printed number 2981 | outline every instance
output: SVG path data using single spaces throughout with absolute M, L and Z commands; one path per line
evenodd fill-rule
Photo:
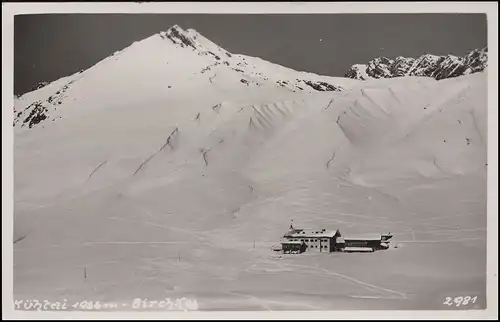
M 446 299 L 444 303 L 442 304 L 445 304 L 449 306 L 455 305 L 456 307 L 470 305 L 468 304 L 475 303 L 477 299 L 477 296 L 471 297 L 472 296 L 467 296 L 463 297 L 461 296 L 460 296 L 452 298 L 453 297 L 446 297 Z

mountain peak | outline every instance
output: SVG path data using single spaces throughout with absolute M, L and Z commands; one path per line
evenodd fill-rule
M 164 39 L 168 39 L 171 41 L 175 44 L 179 45 L 182 47 L 192 47 L 193 49 L 197 49 L 195 40 L 188 34 L 188 32 L 183 29 L 178 25 L 174 25 L 168 29 L 164 32 L 160 32 L 159 36 Z
M 166 31 L 170 30 L 174 30 L 174 29 L 179 31 L 182 32 L 185 30 L 182 28 L 177 24 L 176 24 L 172 26 Z
M 202 35 L 194 29 L 184 29 L 177 24 L 165 30 L 154 34 L 110 55 L 90 68 L 52 82 L 44 87 L 18 97 L 15 109 L 14 126 L 31 128 L 50 121 L 55 122 L 71 111 L 65 107 L 85 104 L 105 107 L 110 100 L 116 105 L 125 104 L 130 105 L 132 101 L 139 103 L 154 96 L 156 100 L 167 100 L 173 97 L 184 97 L 187 90 L 214 93 L 221 91 L 247 92 L 252 94 L 261 91 L 275 90 L 280 93 L 307 93 L 345 90 L 344 83 L 348 86 L 358 81 L 335 78 L 297 71 L 257 58 L 238 54 L 233 55 Z M 140 95 L 123 96 L 123 93 L 135 93 Z
M 205 54 L 210 54 L 213 56 L 218 57 L 218 55 L 225 55 L 231 57 L 230 53 L 215 43 L 205 37 L 196 30 L 191 28 L 186 30 L 182 28 L 176 24 L 168 29 L 164 32 L 160 32 L 160 38 L 167 39 L 174 43 L 174 44 L 185 48 L 190 47 L 193 49 Z

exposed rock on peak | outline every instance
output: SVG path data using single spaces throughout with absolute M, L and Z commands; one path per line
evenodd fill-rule
M 176 25 L 172 26 L 174 27 L 169 28 L 166 32 L 162 32 L 160 33 L 160 37 L 169 39 L 175 44 L 177 44 L 183 47 L 189 46 L 193 48 L 193 49 L 197 49 L 195 40 L 190 37 L 187 32 L 183 30 L 180 26 Z

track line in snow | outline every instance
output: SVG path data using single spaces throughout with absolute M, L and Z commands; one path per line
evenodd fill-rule
M 84 242 L 83 245 L 104 244 L 184 244 L 188 242 L 176 241 L 91 241 L 89 242 Z
M 482 143 L 484 142 L 484 139 L 481 133 L 477 124 L 477 121 L 473 110 L 470 110 L 470 113 L 472 118 L 472 122 L 477 133 L 479 136 L 481 144 Z
M 439 216 L 427 218 L 420 220 L 420 223 L 431 225 L 433 221 L 437 221 L 449 218 L 454 218 L 461 217 L 478 216 L 478 214 L 474 213 L 462 213 L 464 214 L 459 214 L 443 216 Z
M 425 231 L 421 231 L 421 233 L 436 233 L 451 232 L 455 232 L 460 233 L 470 231 L 485 231 L 488 229 L 484 228 L 475 228 L 471 229 L 447 229 L 439 230 Z
M 472 240 L 478 240 L 485 239 L 485 237 L 472 237 L 468 238 L 453 239 L 443 240 L 398 240 L 394 240 L 395 243 L 441 243 L 458 242 Z
M 262 300 L 254 296 L 246 294 L 244 294 L 232 291 L 227 292 L 230 294 L 239 296 L 250 299 L 257 303 L 258 304 L 263 308 L 268 311 L 272 311 L 272 309 Z
M 332 103 L 333 105 L 334 99 L 332 99 L 324 109 L 325 110 L 327 110 L 331 105 Z
M 23 201 L 19 201 L 21 202 L 16 202 L 16 204 L 22 204 L 26 205 L 30 207 L 41 208 L 51 207 L 52 206 L 56 204 L 40 205 L 38 205 Z
M 407 227 L 411 234 L 413 241 L 417 240 L 416 239 L 415 237 L 415 233 L 413 229 L 412 228 L 408 226 L 409 227 Z
M 206 149 L 208 150 L 202 150 L 201 153 L 202 151 L 202 156 L 206 167 L 207 165 L 208 167 L 207 155 L 210 150 L 211 149 Z
M 161 146 L 159 150 L 155 152 L 143 162 L 142 162 L 136 170 L 133 175 L 135 176 L 142 168 L 144 166 L 153 158 L 167 146 L 169 146 L 172 148 L 173 148 L 171 144 L 172 137 L 177 133 L 179 132 L 178 127 L 176 127 L 170 134 L 167 139 L 165 143 Z
M 97 166 L 91 173 L 88 178 L 87 181 L 90 180 L 91 177 L 103 166 L 107 163 L 107 160 L 104 161 Z
M 207 239 L 199 235 L 202 233 L 189 230 L 170 226 L 162 225 L 152 221 L 148 221 L 142 222 L 116 217 L 108 217 L 108 219 L 119 220 L 127 222 L 134 224 L 143 224 L 148 225 L 153 227 L 162 228 L 166 230 L 173 231 L 177 231 L 183 233 L 191 234 L 195 236 L 196 236 L 196 238 L 205 243 L 207 242 Z M 149 212 L 148 210 L 148 215 L 153 215 Z
M 156 154 L 157 153 L 154 153 L 143 162 L 142 162 L 136 170 L 133 175 L 136 175 L 146 163 L 150 161 Z
M 15 244 L 25 239 L 27 236 L 23 236 L 21 237 L 20 237 L 13 241 L 14 245 Z
M 398 299 L 394 297 L 374 296 L 371 296 L 355 295 L 351 295 L 350 298 L 365 299 Z
M 327 161 L 326 166 L 327 170 L 329 168 L 330 164 L 333 160 L 335 157 L 336 151 L 334 151 L 330 159 Z
M 370 102 L 381 110 L 387 117 L 389 114 L 381 105 L 377 103 L 366 93 L 364 89 L 361 89 L 362 95 L 363 97 L 367 98 Z
M 358 285 L 370 291 L 378 290 L 379 293 L 381 291 L 397 295 L 400 299 L 407 299 L 407 295 L 404 293 L 371 284 L 336 272 L 330 270 L 324 269 L 319 270 L 327 275 L 335 276 L 346 280 Z M 315 269 L 319 267 L 306 266 L 306 265 L 289 264 L 289 266 L 299 267 L 311 269 Z

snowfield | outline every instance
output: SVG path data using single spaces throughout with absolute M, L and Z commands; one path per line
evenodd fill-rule
M 14 253 L 14 295 L 15 299 L 89 300 L 107 302 L 129 302 L 135 298 L 159 299 L 185 297 L 198 300 L 200 310 L 450 309 L 443 303 L 448 296 L 478 296 L 474 308 L 486 307 L 487 71 L 439 81 L 423 77 L 406 77 L 365 81 L 330 77 L 298 72 L 255 58 L 228 53 L 194 31 L 178 29 L 181 41 L 176 43 L 167 37 L 175 28 L 138 42 L 87 70 L 52 83 L 16 99 L 16 114 L 37 100 L 44 105 L 46 118 L 30 127 L 23 121 L 31 110 L 23 112 L 15 125 L 14 180 Z M 272 251 L 293 220 L 296 226 L 338 229 L 345 235 L 393 232 L 396 248 L 368 254 L 321 254 L 281 255 Z M 338 89 L 317 91 L 303 80 L 316 84 L 323 82 Z M 54 95 L 62 104 L 45 101 Z

